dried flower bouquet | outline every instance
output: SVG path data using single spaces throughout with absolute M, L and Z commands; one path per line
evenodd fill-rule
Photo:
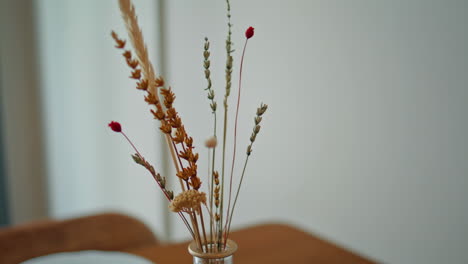
M 256 113 L 253 131 L 250 137 L 250 142 L 246 150 L 246 158 L 233 201 L 233 185 L 237 143 L 237 127 L 240 99 L 243 61 L 248 40 L 254 35 L 254 28 L 250 27 L 245 32 L 245 42 L 240 62 L 238 94 L 234 124 L 233 151 L 229 177 L 226 172 L 226 156 L 228 113 L 228 100 L 231 90 L 231 78 L 233 70 L 231 18 L 229 0 L 226 1 L 227 5 L 228 33 L 226 41 L 226 50 L 227 56 L 225 70 L 226 83 L 223 104 L 223 121 L 221 159 L 221 173 L 216 170 L 216 151 L 218 146 L 217 125 L 217 105 L 210 75 L 210 61 L 209 40 L 205 38 L 203 57 L 204 74 L 207 81 L 207 86 L 206 90 L 213 116 L 213 135 L 204 143 L 209 150 L 210 164 L 207 177 L 208 184 L 207 193 L 201 191 L 202 182 L 198 174 L 197 165 L 199 154 L 195 152 L 193 138 L 189 136 L 178 113 L 174 107 L 175 95 L 169 86 L 167 87 L 162 76 L 157 76 L 149 59 L 147 50 L 141 29 L 138 24 L 135 8 L 130 0 L 119 0 L 120 9 L 125 23 L 133 50 L 125 49 L 126 41 L 122 39 L 113 31 L 111 35 L 116 44 L 116 48 L 122 50 L 126 62 L 131 69 L 131 78 L 136 80 L 136 89 L 143 91 L 145 95 L 144 99 L 151 107 L 150 111 L 154 118 L 160 122 L 160 130 L 164 133 L 180 185 L 180 192 L 175 196 L 173 191 L 168 189 L 166 182 L 166 177 L 160 175 L 152 165 L 148 162 L 122 130 L 121 124 L 112 120 L 108 126 L 114 131 L 122 134 L 132 147 L 136 153 L 132 155 L 134 161 L 145 168 L 150 173 L 169 202 L 169 209 L 178 214 L 202 252 L 221 252 L 226 246 L 233 215 L 249 158 L 252 152 L 252 147 L 259 132 L 263 114 L 267 109 L 267 105 L 261 104 Z

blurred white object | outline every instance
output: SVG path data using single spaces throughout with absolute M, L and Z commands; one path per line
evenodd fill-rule
M 154 264 L 154 263 L 141 257 L 127 253 L 122 252 L 108 251 L 80 251 L 76 252 L 66 252 L 48 255 L 36 258 L 31 259 L 21 263 L 24 264 L 91 264 L 95 263 L 104 264 Z

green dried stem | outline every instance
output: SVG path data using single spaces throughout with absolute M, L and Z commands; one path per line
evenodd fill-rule
M 204 220 L 203 215 L 201 208 L 201 206 L 199 206 L 198 210 L 197 208 L 198 215 L 200 216 L 201 224 L 200 222 L 202 229 L 203 235 L 205 248 L 205 252 L 208 252 L 209 248 L 208 246 L 208 242 L 206 233 Z
M 131 146 L 135 150 L 136 154 L 132 155 L 133 160 L 138 164 L 143 166 L 144 167 L 149 171 L 168 200 L 169 202 L 173 200 L 174 196 L 173 192 L 167 189 L 166 186 L 166 181 L 165 177 L 161 177 L 159 173 L 157 173 L 152 165 L 144 159 L 144 158 L 130 139 L 124 132 L 120 131 L 120 132 Z M 193 237 L 195 237 L 195 235 L 187 220 L 183 214 L 179 212 L 180 213 L 178 213 L 180 217 Z
M 200 233 L 198 227 L 198 223 L 196 219 L 195 213 L 194 212 L 190 212 L 192 213 L 189 213 L 191 220 L 193 228 L 194 226 L 195 236 L 195 241 L 196 241 L 198 246 L 200 250 L 203 250 L 202 242 L 201 240 Z
M 252 147 L 258 134 L 259 133 L 261 128 L 260 124 L 262 120 L 262 116 L 266 111 L 268 107 L 266 104 L 261 104 L 259 108 L 257 108 L 256 117 L 254 118 L 254 122 L 255 124 L 250 139 L 250 143 L 247 148 L 246 154 L 246 158 L 241 176 L 241 177 L 237 190 L 233 205 L 231 211 L 228 225 L 227 226 L 225 233 L 225 239 L 226 241 L 229 234 L 229 233 L 232 221 L 233 214 L 236 206 L 237 201 L 243 181 L 245 173 L 249 158 L 252 152 Z
M 174 196 L 173 192 L 167 189 L 166 186 L 166 179 L 165 177 L 161 177 L 161 175 L 155 171 L 154 167 L 148 162 L 139 153 L 135 153 L 137 154 L 132 155 L 132 160 L 133 158 L 134 162 L 142 166 L 148 170 L 150 172 L 154 179 L 158 184 L 161 189 L 169 201 L 173 200 Z
M 135 153 L 137 154 L 132 155 L 133 160 L 138 164 L 146 168 L 151 174 L 157 183 L 158 185 L 165 195 L 169 202 L 173 200 L 174 199 L 174 195 L 172 191 L 167 189 L 166 186 L 166 179 L 165 177 L 161 177 L 161 175 L 155 171 L 153 166 L 148 162 L 139 153 Z M 193 230 L 188 222 L 186 218 L 182 213 L 183 212 L 178 212 L 179 217 L 180 217 L 186 226 L 190 233 L 193 239 L 194 238 L 195 240 L 195 234 Z
M 215 95 L 213 88 L 212 90 L 212 85 L 210 67 L 210 50 L 209 52 L 210 43 L 206 37 L 205 39 L 203 56 L 204 58 L 204 64 L 203 62 L 205 77 L 207 81 L 207 88 L 204 89 L 208 91 L 207 97 L 211 101 L 210 106 L 213 116 L 213 123 L 214 121 L 213 130 L 213 135 L 216 140 L 217 135 L 216 130 L 217 132 L 217 116 L 216 112 L 217 108 L 217 104 L 215 100 L 214 101 Z M 216 147 L 213 147 L 212 150 L 213 153 L 211 159 L 211 171 L 208 169 L 208 175 L 210 176 L 211 184 L 209 187 L 210 203 L 210 210 L 213 211 L 213 186 L 214 178 L 212 172 L 214 170 L 216 155 Z M 212 237 L 213 231 L 213 227 L 214 223 L 212 217 L 210 217 L 210 232 Z
M 224 190 L 225 172 L 225 162 L 226 144 L 227 126 L 228 98 L 230 94 L 231 86 L 231 82 L 233 62 L 232 51 L 233 53 L 232 46 L 233 44 L 231 40 L 232 30 L 231 18 L 230 9 L 231 9 L 229 0 L 226 0 L 227 7 L 228 29 L 228 35 L 226 41 L 226 51 L 227 55 L 226 64 L 225 74 L 226 82 L 224 101 L 223 103 L 224 107 L 224 114 L 223 137 L 223 142 L 222 165 L 221 192 L 219 213 L 220 217 L 218 235 L 218 242 L 219 244 L 218 248 L 219 250 L 222 242 L 223 225 L 222 227 L 223 219 Z

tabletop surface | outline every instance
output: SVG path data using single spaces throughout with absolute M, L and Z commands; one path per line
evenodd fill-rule
M 261 263 L 276 264 L 292 263 L 299 264 L 309 264 L 313 263 L 328 264 L 341 264 L 345 263 L 362 264 L 371 264 L 376 262 L 359 255 L 320 238 L 297 229 L 286 225 L 276 224 L 269 224 L 249 228 L 233 232 L 229 238 L 236 241 L 238 245 L 238 249 L 234 256 L 234 263 L 239 264 L 257 264 Z M 144 257 L 158 264 L 171 264 L 192 263 L 192 257 L 187 250 L 188 243 L 180 243 L 180 244 L 152 246 L 129 250 L 128 252 Z

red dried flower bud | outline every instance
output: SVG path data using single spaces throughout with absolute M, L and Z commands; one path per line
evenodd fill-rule
M 254 34 L 254 28 L 252 27 L 250 27 L 246 30 L 245 35 L 247 39 L 251 38 Z
M 120 123 L 113 121 L 109 123 L 108 126 L 115 132 L 120 132 L 122 131 Z

